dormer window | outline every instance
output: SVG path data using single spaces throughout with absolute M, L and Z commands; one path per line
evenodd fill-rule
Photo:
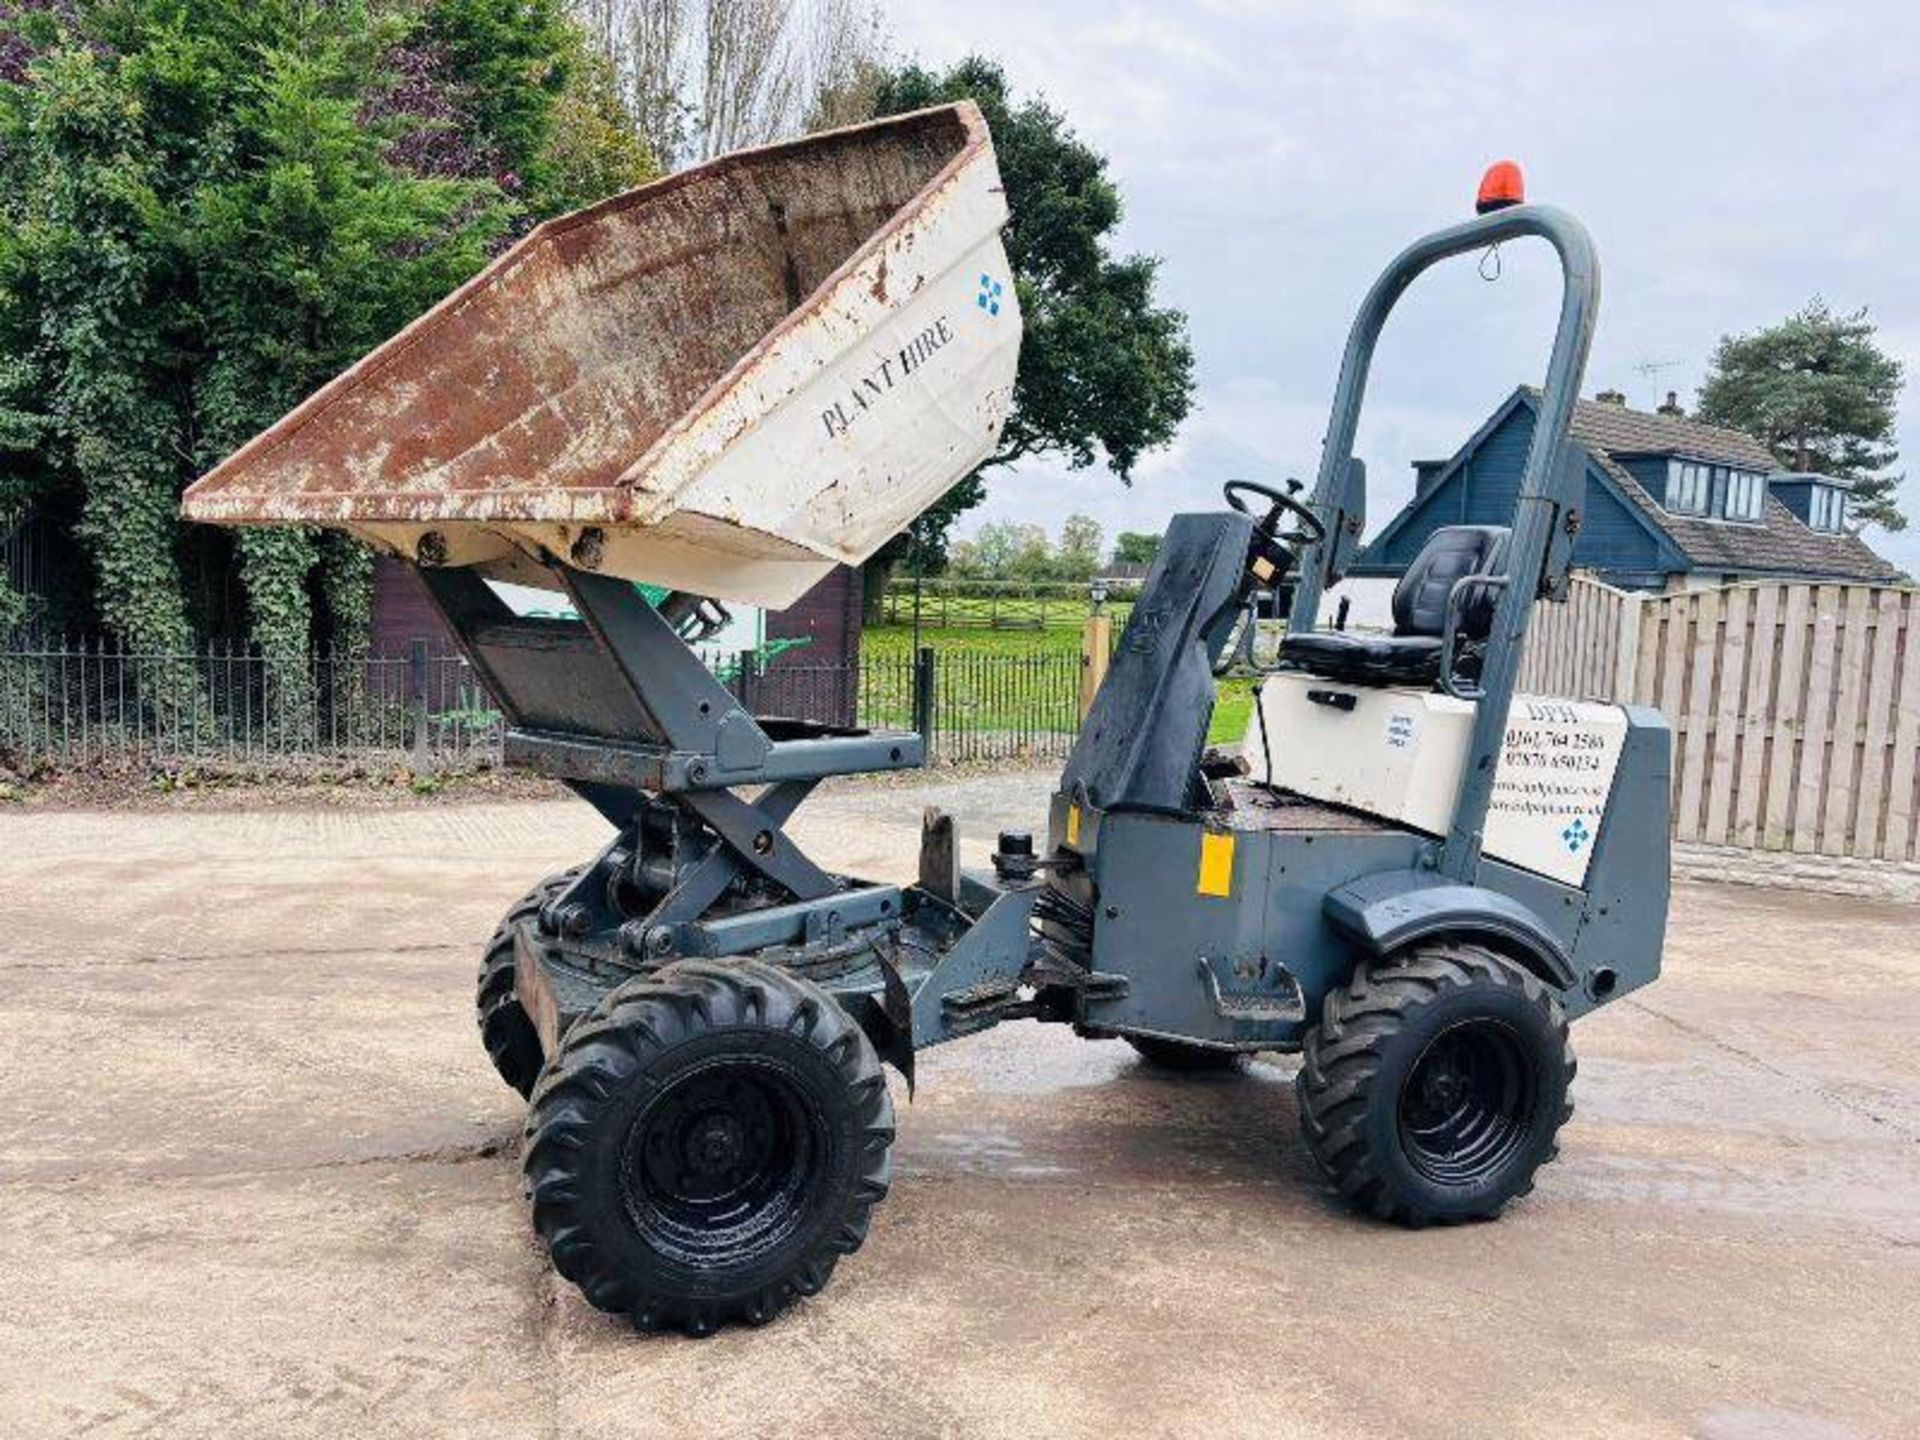
M 1766 494 L 1766 481 L 1763 475 L 1750 471 L 1728 470 L 1727 475 L 1724 508 L 1725 519 L 1756 522 L 1762 519 Z
M 1844 532 L 1846 517 L 1846 495 L 1842 490 L 1831 486 L 1817 485 L 1810 488 L 1809 527 L 1819 532 L 1836 534 Z
M 1767 488 L 1766 477 L 1758 472 L 1673 458 L 1670 463 L 1665 507 L 1670 513 L 1753 523 L 1763 520 Z
M 1709 514 L 1711 498 L 1711 467 L 1694 462 L 1675 460 L 1670 462 L 1666 507 L 1671 513 L 1703 516 Z

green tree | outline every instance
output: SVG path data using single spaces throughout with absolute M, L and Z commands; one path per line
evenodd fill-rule
M 1043 528 L 1037 524 L 1018 523 L 1010 525 L 1013 535 L 1013 551 L 1008 573 L 1010 578 L 1032 582 L 1044 581 L 1052 577 L 1056 560 L 1050 541 Z
M 1038 98 L 1014 102 L 1000 66 L 974 56 L 939 74 L 912 65 L 884 74 L 873 85 L 875 115 L 888 115 L 970 97 L 979 105 L 991 128 L 1011 214 L 1003 235 L 1023 313 L 1024 333 L 1011 413 L 996 453 L 931 508 L 918 527 L 921 549 L 944 553 L 953 521 L 984 498 L 983 472 L 1027 459 L 1053 457 L 1078 470 L 1102 462 L 1125 482 L 1140 456 L 1169 442 L 1191 406 L 1194 381 L 1184 313 L 1156 303 L 1157 259 L 1142 255 L 1113 256 L 1107 246 L 1123 210 L 1105 158 L 1074 135 L 1063 116 Z M 882 550 L 868 569 L 868 599 L 876 602 L 886 576 L 908 546 L 905 536 Z
M 981 578 L 985 573 L 984 564 L 980 556 L 976 542 L 968 539 L 959 539 L 951 544 L 945 558 L 944 573 L 959 579 L 970 579 Z M 916 568 L 908 573 L 921 574 Z
M 6 431 L 23 441 L 5 456 L 17 490 L 37 492 L 55 489 L 66 471 L 82 481 L 78 531 L 95 571 L 101 618 L 135 647 L 186 648 L 192 639 L 174 546 L 178 459 L 172 447 L 185 429 L 185 407 L 171 382 L 175 349 L 173 308 L 151 303 L 170 275 L 171 259 L 152 235 L 164 207 L 157 181 L 159 165 L 143 135 L 141 106 L 96 53 L 63 48 L 36 65 L 29 105 L 25 86 L 9 86 L 1 93 L 0 160 L 5 172 L 0 194 L 6 222 L 0 228 L 0 349 L 10 357 L 0 401 Z
M 429 0 L 422 13 L 421 37 L 440 59 L 464 133 L 483 140 L 494 166 L 494 176 L 509 193 L 525 193 L 536 210 L 546 208 L 552 179 L 549 143 L 555 127 L 555 115 L 583 49 L 577 29 L 567 19 L 564 0 Z
M 984 578 L 1004 579 L 1012 577 L 1016 565 L 1030 540 L 1021 526 L 1011 522 L 991 522 L 982 526 L 970 543 L 965 560 L 966 571 Z
M 194 469 L 208 469 L 366 349 L 476 270 L 511 221 L 510 209 L 486 182 L 405 175 L 384 164 L 379 133 L 361 124 L 351 41 L 265 50 L 256 81 L 236 88 L 234 122 L 255 153 L 252 164 L 203 176 L 180 241 L 193 281 L 203 353 L 194 374 Z M 242 530 L 238 542 L 252 638 L 271 654 L 297 658 L 316 638 L 309 583 L 322 558 L 321 537 L 296 528 Z M 350 645 L 361 637 L 341 621 L 357 619 L 365 568 L 337 559 L 318 571 L 329 605 L 320 628 Z
M 1124 531 L 1116 537 L 1113 559 L 1116 564 L 1150 565 L 1156 556 L 1163 539 L 1162 534 Z
M 1886 472 L 1898 457 L 1894 442 L 1897 404 L 1903 381 L 1902 365 L 1880 348 L 1866 310 L 1837 315 L 1818 297 L 1783 323 L 1748 334 L 1722 338 L 1695 406 L 1700 420 L 1749 432 L 1762 440 L 1785 469 L 1818 472 L 1852 481 L 1850 509 L 1853 520 L 1898 531 L 1907 524 L 1896 497 L 1904 476 Z
M 1059 579 L 1071 581 L 1089 580 L 1100 568 L 1103 552 L 1103 532 L 1098 522 L 1083 514 L 1073 514 L 1063 524 L 1054 560 Z
M 569 55 L 569 82 L 557 99 L 544 154 L 542 212 L 558 213 L 580 208 L 656 177 L 660 170 L 653 155 L 640 137 L 622 96 L 614 66 L 604 53 L 589 44 L 583 31 L 570 27 L 566 43 Z
M 238 560 L 248 634 L 274 653 L 299 654 L 318 636 L 354 643 L 365 634 L 371 564 L 357 544 L 294 530 L 244 532 L 237 542 L 177 523 L 177 494 L 192 478 L 463 280 L 532 221 L 650 177 L 656 168 L 633 139 L 604 65 L 594 62 L 557 0 L 333 0 L 103 0 L 0 9 L 0 497 L 0 517 L 25 505 L 76 514 L 98 621 L 132 646 L 178 651 L 222 618 L 196 612 L 188 568 L 218 580 Z

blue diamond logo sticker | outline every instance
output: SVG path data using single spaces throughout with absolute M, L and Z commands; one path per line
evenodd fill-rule
M 1570 854 L 1577 854 L 1592 840 L 1592 834 L 1582 817 L 1577 817 L 1561 831 L 1561 838 Z
M 977 305 L 988 312 L 990 316 L 997 316 L 1000 310 L 1000 301 L 1004 291 L 1002 282 L 995 280 L 989 275 L 983 273 L 980 277 L 980 288 L 977 298 Z

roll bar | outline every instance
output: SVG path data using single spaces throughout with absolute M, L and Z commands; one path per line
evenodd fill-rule
M 1555 207 L 1520 204 L 1427 235 L 1401 251 L 1370 288 L 1350 329 L 1310 507 L 1333 536 L 1356 469 L 1352 449 L 1376 342 L 1398 299 L 1420 275 L 1439 261 L 1512 239 L 1537 235 L 1557 251 L 1564 281 L 1560 313 L 1512 525 L 1507 584 L 1502 587 L 1486 649 L 1469 751 L 1447 836 L 1434 863 L 1443 874 L 1468 882 L 1476 876 L 1484 827 L 1530 612 L 1537 597 L 1564 598 L 1572 535 L 1578 530 L 1584 471 L 1566 465 L 1568 429 L 1585 370 L 1600 294 L 1598 259 L 1590 235 L 1576 217 Z M 1290 617 L 1291 634 L 1315 630 L 1322 589 L 1338 579 L 1339 554 L 1323 539 L 1304 554 Z

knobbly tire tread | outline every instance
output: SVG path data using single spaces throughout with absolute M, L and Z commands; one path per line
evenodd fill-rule
M 477 979 L 476 1010 L 484 1047 L 501 1078 L 524 1098 L 529 1097 L 545 1061 L 537 1032 L 514 992 L 515 962 L 512 935 L 513 926 L 535 915 L 548 900 L 572 883 L 585 867 L 575 867 L 548 877 L 513 905 L 500 922 L 484 950 Z
M 1242 1069 L 1247 1058 L 1244 1052 L 1186 1043 L 1154 1036 L 1127 1035 L 1123 1037 L 1147 1065 L 1167 1072 L 1188 1074 L 1227 1073 Z
M 1536 977 L 1487 947 L 1461 940 L 1421 944 L 1399 955 L 1358 966 L 1348 985 L 1327 995 L 1320 1023 L 1307 1033 L 1295 1084 L 1302 1138 L 1320 1170 L 1348 1204 L 1383 1220 L 1411 1227 L 1495 1218 L 1508 1201 L 1530 1193 L 1537 1169 L 1558 1157 L 1557 1131 L 1573 1113 L 1570 1088 L 1577 1069 L 1563 1009 Z M 1558 1107 L 1537 1159 L 1505 1192 L 1487 1203 L 1458 1211 L 1436 1209 L 1396 1186 L 1397 1157 L 1376 1154 L 1364 1123 L 1383 1062 L 1382 1050 L 1419 1009 L 1463 988 L 1488 985 L 1518 992 L 1541 1013 L 1557 1040 L 1557 1055 L 1546 1057 L 1546 1066 L 1558 1068 L 1561 1077 Z M 1397 1107 L 1398 1094 L 1386 1099 Z
M 819 1294 L 841 1258 L 859 1249 L 867 1236 L 873 1208 L 888 1194 L 895 1117 L 881 1064 L 859 1024 L 813 983 L 760 961 L 683 961 L 621 985 L 569 1031 L 536 1088 L 529 1108 L 523 1163 L 534 1223 L 559 1273 L 578 1287 L 595 1308 L 626 1317 L 642 1332 L 676 1330 L 701 1338 L 730 1322 L 763 1325 L 797 1299 Z M 850 1136 L 847 1183 L 819 1209 L 811 1240 L 775 1274 L 726 1293 L 687 1294 L 674 1287 L 671 1263 L 652 1256 L 653 1275 L 622 1267 L 609 1252 L 609 1242 L 632 1243 L 632 1225 L 623 1208 L 594 1202 L 582 1159 L 600 1119 L 647 1067 L 679 1046 L 719 1032 L 772 1030 L 803 1039 L 841 1073 L 857 1135 Z

